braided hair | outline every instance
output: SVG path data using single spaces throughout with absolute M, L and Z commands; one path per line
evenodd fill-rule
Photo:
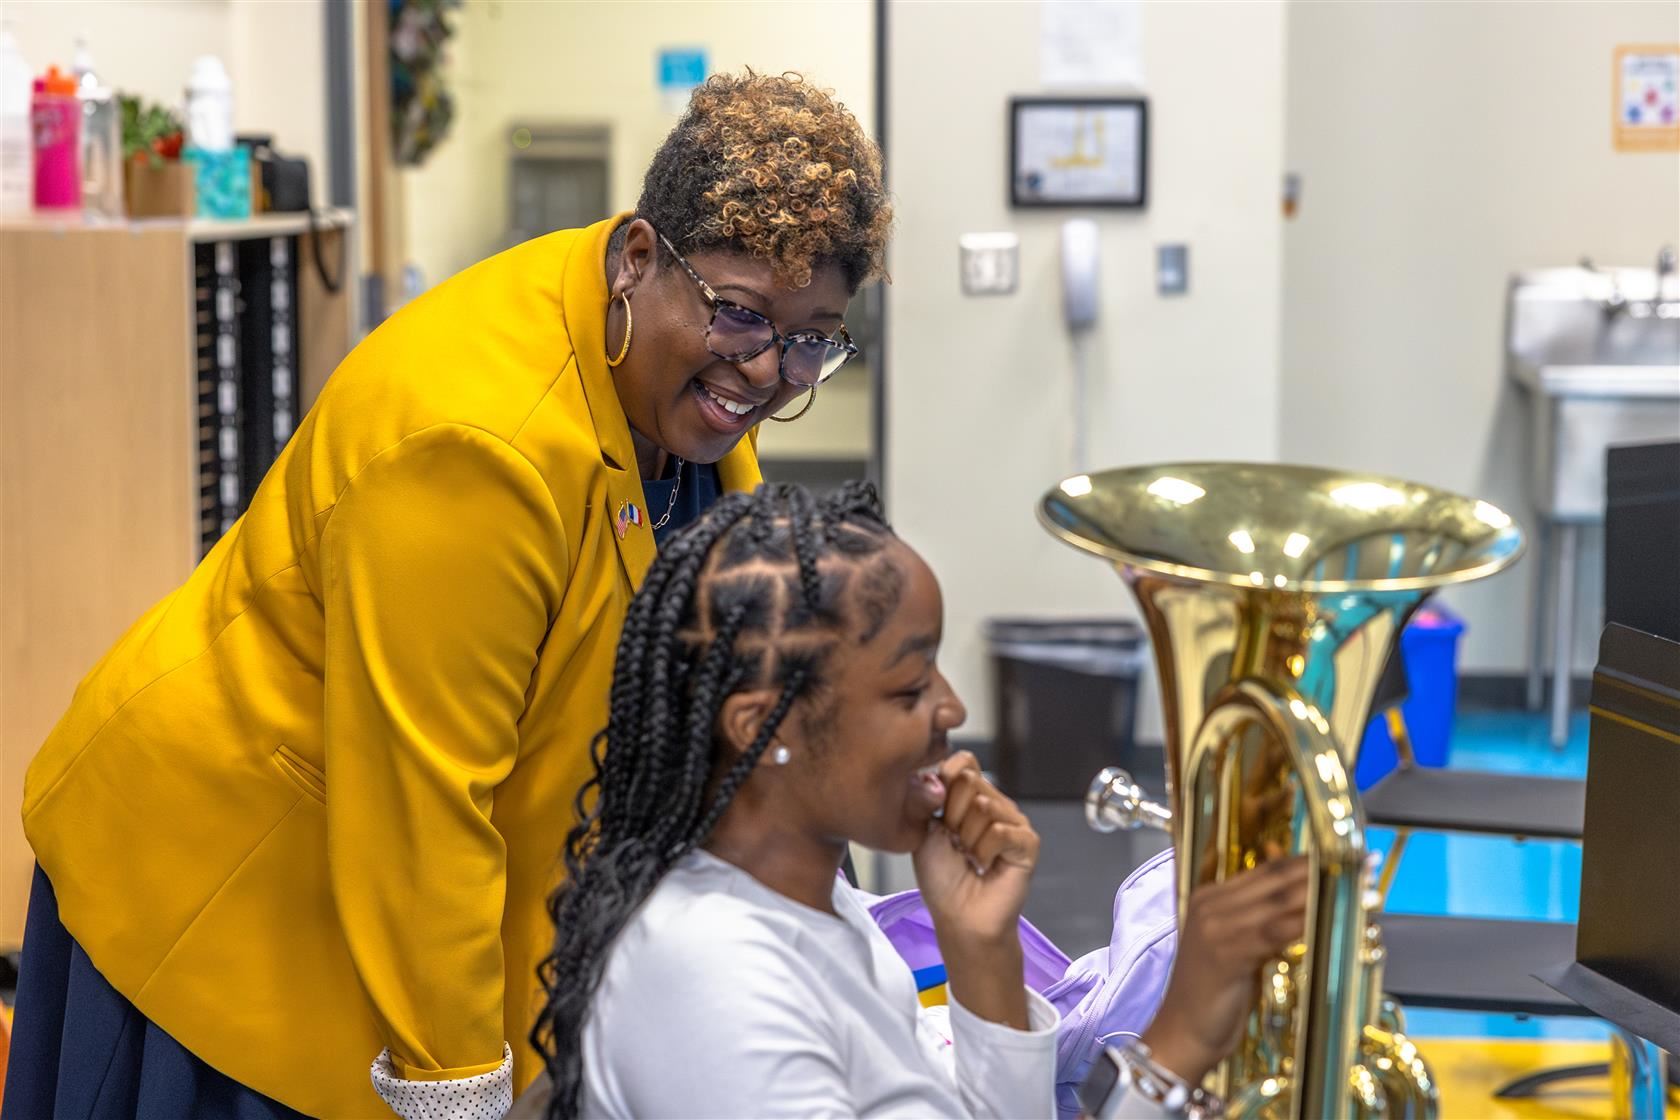
M 544 1057 L 554 1085 L 548 1115 L 553 1120 L 579 1115 L 583 1080 L 581 1034 L 614 941 L 666 872 L 709 837 L 796 701 L 820 694 L 830 653 L 847 637 L 872 638 L 896 606 L 902 581 L 884 553 L 893 536 L 871 486 L 857 482 L 824 500 L 797 486 L 771 485 L 723 497 L 700 520 L 665 544 L 629 608 L 617 650 L 607 727 L 592 743 L 595 771 L 577 796 L 578 825 L 569 832 L 562 852 L 567 878 L 547 903 L 556 931 L 554 949 L 538 969 L 547 996 L 530 1039 Z M 778 689 L 779 695 L 751 744 L 720 776 L 716 723 L 725 699 L 743 689 Z

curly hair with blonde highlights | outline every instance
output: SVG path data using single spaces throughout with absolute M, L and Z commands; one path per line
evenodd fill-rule
M 655 155 L 646 174 L 636 212 L 685 252 L 721 248 L 770 262 L 777 282 L 793 288 L 808 285 L 814 268 L 837 265 L 851 291 L 881 274 L 892 209 L 883 182 L 881 152 L 852 115 L 831 93 L 807 82 L 798 74 L 760 75 L 748 70 L 738 75 L 716 74 L 694 91 L 686 112 Z

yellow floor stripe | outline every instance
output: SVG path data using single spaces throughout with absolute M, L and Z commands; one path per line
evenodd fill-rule
M 1440 1083 L 1442 1120 L 1598 1120 L 1612 1116 L 1608 1077 L 1562 1082 L 1544 1089 L 1540 1096 L 1526 1100 L 1499 1100 L 1492 1095 L 1495 1089 L 1515 1079 L 1547 1068 L 1609 1061 L 1609 1044 L 1604 1042 L 1425 1038 L 1416 1040 Z

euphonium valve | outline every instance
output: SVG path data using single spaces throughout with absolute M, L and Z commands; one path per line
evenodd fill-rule
M 1044 496 L 1039 517 L 1055 536 L 1112 564 L 1134 592 L 1150 634 L 1162 689 L 1168 789 L 1164 802 L 1151 801 L 1125 771 L 1104 770 L 1087 795 L 1087 819 L 1099 831 L 1156 827 L 1172 831 L 1181 912 L 1190 890 L 1278 858 L 1305 853 L 1312 878 L 1304 941 L 1261 970 L 1246 1035 L 1207 1080 L 1232 1115 L 1286 1118 L 1398 1117 L 1426 1120 L 1436 1114 L 1436 1088 L 1425 1061 L 1401 1031 L 1398 1011 L 1381 994 L 1383 956 L 1363 810 L 1352 776 L 1379 679 L 1408 619 L 1431 591 L 1493 574 L 1516 561 L 1523 537 L 1507 515 L 1489 504 L 1402 480 L 1283 465 L 1200 463 L 1117 470 L 1070 478 Z

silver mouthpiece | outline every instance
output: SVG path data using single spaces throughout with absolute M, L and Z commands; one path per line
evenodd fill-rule
M 1166 805 L 1147 798 L 1128 772 L 1111 766 L 1103 770 L 1092 783 L 1085 800 L 1087 823 L 1097 832 L 1130 831 L 1146 827 L 1169 831 L 1172 814 Z

